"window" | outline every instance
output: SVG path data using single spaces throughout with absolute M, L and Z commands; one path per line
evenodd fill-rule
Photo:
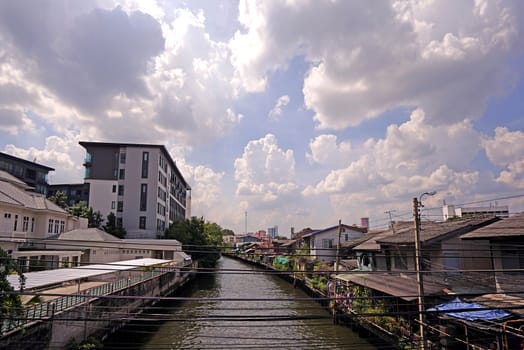
M 141 184 L 140 203 L 140 211 L 146 211 L 147 209 L 147 184 Z
M 16 231 L 17 231 L 18 219 L 18 215 L 15 215 L 14 226 L 13 230 Z
M 63 233 L 65 230 L 65 221 L 60 221 L 60 233 Z
M 126 162 L 126 153 L 124 152 L 122 153 L 120 153 L 120 162 L 121 164 L 125 164 Z
M 53 233 L 53 223 L 54 223 L 53 219 L 49 219 L 48 224 L 48 233 Z
M 115 193 L 116 191 L 117 186 L 115 185 L 113 185 L 112 188 L 112 192 Z
M 119 172 L 119 179 L 123 179 L 121 180 L 125 179 L 125 169 L 120 169 Z
M 348 241 L 349 237 L 349 236 L 346 232 L 345 237 L 345 241 Z
M 4 213 L 4 218 L 10 219 L 11 218 L 11 214 L 9 213 Z
M 407 256 L 405 252 L 399 252 L 394 255 L 394 261 L 396 270 L 397 269 L 403 270 L 407 270 Z
M 59 220 L 54 220 L 54 233 L 57 234 L 59 233 L 59 227 L 60 223 Z
M 139 219 L 139 229 L 145 229 L 146 227 L 146 217 L 144 216 L 140 216 Z
M 118 169 L 113 169 L 113 178 L 115 178 L 116 180 L 118 173 Z
M 29 228 L 29 217 L 25 216 L 23 218 L 23 226 L 22 230 L 23 232 L 27 232 Z
M 34 231 L 35 218 L 31 218 L 31 232 L 35 232 Z
M 333 248 L 333 239 L 322 239 L 322 248 L 324 249 L 328 249 Z
M 123 196 L 124 194 L 124 187 L 123 185 L 119 185 L 118 188 L 118 194 L 119 196 Z
M 142 170 L 141 172 L 142 178 L 147 178 L 148 176 L 148 166 L 149 156 L 149 152 L 143 152 L 142 157 Z
M 123 212 L 123 201 L 118 201 L 117 206 L 117 212 Z
M 117 202 L 113 201 L 111 203 L 111 209 L 115 209 L 116 207 L 116 203 Z

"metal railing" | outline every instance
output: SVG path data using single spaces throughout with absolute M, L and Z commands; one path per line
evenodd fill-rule
M 128 277 L 84 290 L 69 296 L 62 296 L 50 301 L 37 304 L 24 308 L 23 312 L 15 318 L 3 319 L 0 323 L 0 336 L 8 332 L 23 326 L 29 323 L 51 318 L 56 314 L 70 308 L 83 303 L 91 299 L 101 296 L 108 295 L 144 281 L 170 272 L 176 272 L 178 277 L 179 267 L 176 269 L 170 268 L 157 268 L 153 270 L 143 271 L 138 276 Z

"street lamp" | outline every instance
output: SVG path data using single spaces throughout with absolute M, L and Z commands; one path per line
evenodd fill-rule
M 430 192 L 425 192 L 419 196 L 419 199 L 413 197 L 413 209 L 415 233 L 415 266 L 417 281 L 417 289 L 418 309 L 420 336 L 420 349 L 427 349 L 427 344 L 425 332 L 424 302 L 424 293 L 421 257 L 420 228 L 420 215 L 419 208 L 423 207 L 422 202 L 422 198 L 425 196 L 432 196 L 436 194 L 435 190 Z

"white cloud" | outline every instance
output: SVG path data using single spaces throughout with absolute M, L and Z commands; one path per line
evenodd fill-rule
M 289 150 L 284 151 L 278 147 L 276 136 L 268 134 L 260 139 L 251 141 L 246 145 L 242 157 L 235 160 L 235 178 L 238 182 L 237 195 L 244 196 L 248 196 L 255 195 L 258 199 L 267 200 L 273 200 L 281 194 L 292 191 L 296 188 L 295 182 L 295 163 L 293 151 Z
M 49 184 L 70 183 L 83 183 L 83 170 L 82 161 L 85 156 L 85 149 L 78 144 L 79 140 L 79 136 L 71 133 L 62 138 L 55 136 L 47 137 L 43 149 L 39 149 L 32 147 L 26 149 L 20 148 L 15 145 L 5 145 L 4 152 L 23 159 L 54 168 L 56 170 L 49 174 Z
M 518 188 L 524 188 L 524 160 L 522 159 L 524 152 L 524 132 L 520 131 L 510 131 L 506 128 L 502 127 L 495 128 L 495 135 L 491 138 L 484 139 L 483 143 L 488 159 L 495 164 L 505 168 L 499 175 L 497 181 L 507 184 L 516 186 Z
M 509 62 L 517 51 L 520 43 L 518 38 L 520 9 L 518 2 L 458 2 L 454 1 L 390 2 L 307 1 L 270 2 L 241 0 L 239 19 L 247 31 L 238 31 L 230 43 L 237 82 L 252 91 L 264 90 L 269 73 L 277 69 L 285 69 L 289 61 L 296 56 L 303 56 L 312 66 L 305 78 L 303 89 L 306 107 L 313 110 L 319 127 L 340 129 L 360 124 L 363 120 L 376 117 L 387 110 L 403 106 L 418 106 L 426 112 L 426 121 L 433 124 L 454 123 L 465 118 L 479 118 L 490 96 L 500 93 L 514 81 L 504 62 Z
M 309 145 L 311 152 L 306 154 L 306 158 L 312 163 L 317 163 L 323 165 L 328 165 L 336 167 L 342 167 L 350 161 L 349 157 L 351 153 L 351 146 L 350 142 L 344 141 L 337 144 L 337 136 L 332 134 L 323 134 L 310 141 Z
M 268 114 L 269 118 L 273 120 L 278 120 L 281 116 L 283 107 L 287 106 L 290 101 L 290 99 L 288 95 L 284 95 L 280 97 L 279 97 L 275 105 L 272 109 Z
M 412 193 L 421 193 L 428 190 L 448 189 L 450 191 L 474 187 L 478 178 L 478 173 L 469 170 L 469 166 L 480 148 L 480 135 L 473 130 L 471 124 L 465 121 L 449 126 L 431 126 L 426 123 L 424 112 L 416 109 L 411 115 L 411 119 L 399 126 L 393 125 L 388 126 L 386 138 L 377 140 L 369 139 L 354 153 L 359 153 L 360 157 L 343 168 L 332 170 L 314 186 L 307 186 L 303 192 L 306 196 L 328 194 L 337 199 L 342 195 L 347 200 L 354 196 L 367 198 L 371 201 L 381 200 L 386 201 L 410 197 Z

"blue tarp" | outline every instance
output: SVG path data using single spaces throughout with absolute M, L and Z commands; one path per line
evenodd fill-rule
M 471 321 L 480 320 L 493 320 L 502 318 L 506 317 L 511 314 L 503 310 L 497 309 L 492 309 L 486 310 L 486 307 L 479 304 L 463 302 L 459 298 L 455 298 L 449 302 L 438 305 L 436 307 L 428 309 L 427 311 L 446 311 L 445 314 L 456 318 L 463 319 Z M 483 310 L 461 311 L 453 312 L 453 310 L 470 310 L 473 309 L 485 309 Z

